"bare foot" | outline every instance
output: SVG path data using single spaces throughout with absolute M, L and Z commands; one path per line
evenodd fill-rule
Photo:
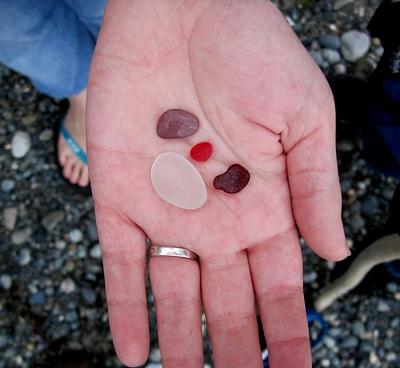
M 80 93 L 69 98 L 69 108 L 64 121 L 64 126 L 81 148 L 86 152 L 85 122 L 86 100 L 87 91 L 86 89 Z M 77 184 L 85 188 L 89 183 L 88 167 L 77 157 L 61 134 L 58 139 L 58 158 L 60 163 L 63 168 L 63 175 L 73 184 Z

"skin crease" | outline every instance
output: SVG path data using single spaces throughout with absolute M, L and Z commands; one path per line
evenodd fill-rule
M 88 94 L 87 133 L 90 174 L 103 259 L 111 331 L 118 356 L 128 367 L 145 363 L 149 347 L 149 337 L 145 290 L 146 234 L 157 244 L 186 247 L 200 255 L 200 262 L 162 257 L 151 258 L 149 266 L 151 282 L 156 304 L 160 348 L 164 367 L 204 367 L 200 318 L 202 302 L 205 309 L 216 367 L 262 367 L 256 323 L 255 300 L 258 305 L 270 353 L 271 368 L 311 368 L 311 359 L 302 288 L 302 261 L 296 225 L 312 249 L 326 259 L 339 260 L 348 256 L 341 219 L 341 202 L 335 153 L 335 117 L 331 93 L 321 73 L 277 9 L 270 3 L 263 0 L 231 1 L 223 0 L 154 1 L 110 0 L 94 57 Z M 162 152 L 171 151 L 185 155 L 195 143 L 211 140 L 216 150 L 210 160 L 197 168 L 209 186 L 208 201 L 197 211 L 184 211 L 167 204 L 156 195 L 150 183 L 150 168 L 155 157 Z M 185 139 L 160 141 L 153 128 L 161 114 L 171 108 L 187 109 L 200 119 L 200 128 L 196 134 Z M 245 190 L 233 195 L 212 188 L 211 181 L 233 163 L 239 163 L 251 173 L 251 179 Z

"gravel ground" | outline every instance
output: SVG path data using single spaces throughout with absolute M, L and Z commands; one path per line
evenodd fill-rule
M 120 367 L 113 350 L 108 328 L 101 260 L 90 192 L 71 186 L 61 177 L 56 161 L 54 128 L 60 116 L 60 104 L 36 92 L 26 79 L 0 65 L 0 214 L 2 223 L 0 234 L 0 367 L 55 367 L 61 354 L 72 351 L 85 351 L 97 367 Z M 400 366 L 400 287 L 398 281 L 390 276 L 382 265 L 373 271 L 357 289 L 331 306 L 324 314 L 331 327 L 321 346 L 314 350 L 314 367 L 371 367 L 392 368 Z M 278 2 L 289 22 L 326 75 L 349 74 L 364 77 L 375 67 L 382 50 L 378 40 L 370 39 L 366 30 L 367 23 L 377 5 L 377 1 L 344 0 L 326 1 L 299 0 Z M 338 154 L 343 196 L 343 216 L 349 244 L 355 255 L 384 227 L 388 217 L 389 203 L 397 184 L 394 180 L 373 172 L 362 158 L 360 133 L 349 123 L 340 121 L 338 125 Z M 341 265 L 322 261 L 303 246 L 306 299 L 310 305 L 320 289 L 347 267 L 348 262 Z M 148 367 L 159 367 L 159 352 L 156 345 L 154 309 L 149 295 L 152 350 Z M 209 360 L 210 348 L 206 339 L 206 354 Z

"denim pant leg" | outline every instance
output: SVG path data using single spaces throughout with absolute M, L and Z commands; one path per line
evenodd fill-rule
M 76 14 L 81 22 L 82 22 L 92 35 L 95 40 L 97 40 L 98 35 L 107 2 L 109 0 L 63 0 L 66 5 L 73 9 Z
M 0 0 L 0 62 L 30 78 L 38 90 L 57 99 L 64 98 L 78 93 L 86 88 L 90 63 L 95 44 L 94 38 L 72 9 L 60 0 L 44 0 L 40 1 L 24 0 Z

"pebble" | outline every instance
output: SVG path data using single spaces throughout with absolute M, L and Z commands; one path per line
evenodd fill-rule
M 334 10 L 338 10 L 354 2 L 352 1 L 354 0 L 335 0 L 333 4 L 333 8 Z
M 58 210 L 57 211 L 53 211 L 49 213 L 44 217 L 43 218 L 41 222 L 42 226 L 50 233 L 54 230 L 59 223 L 64 219 L 64 215 L 65 215 L 64 211 Z
M 150 353 L 149 358 L 151 362 L 161 362 L 161 354 L 159 348 L 155 347 L 151 349 Z
M 30 125 L 34 123 L 39 119 L 40 115 L 38 113 L 34 112 L 33 112 L 31 113 L 30 113 L 21 118 L 21 122 L 25 125 Z
M 55 247 L 60 250 L 65 249 L 66 245 L 66 242 L 63 240 L 57 240 L 55 244 Z
M 3 192 L 9 192 L 14 189 L 15 185 L 15 181 L 10 179 L 3 179 L 1 183 L 1 187 Z
M 346 60 L 350 62 L 354 62 L 363 57 L 368 51 L 370 47 L 370 37 L 365 33 L 356 30 L 352 30 L 344 33 L 341 38 L 341 50 L 342 54 Z
M 329 336 L 325 336 L 324 340 L 323 341 L 327 348 L 331 349 L 336 346 L 336 342 L 335 339 Z
M 311 56 L 314 60 L 319 66 L 322 66 L 324 62 L 322 55 L 319 51 L 315 50 L 310 50 L 309 52 Z
M 83 233 L 78 229 L 74 229 L 70 231 L 68 235 L 69 240 L 74 243 L 78 243 L 82 241 L 83 239 Z
M 0 277 L 0 285 L 3 289 L 8 290 L 11 288 L 12 284 L 12 279 L 10 275 L 6 274 L 2 274 Z
M 22 248 L 20 252 L 18 258 L 18 262 L 20 266 L 24 266 L 28 265 L 31 261 L 31 254 L 30 249 L 26 248 Z
M 89 239 L 91 242 L 95 242 L 98 241 L 98 235 L 97 228 L 95 223 L 90 221 L 87 225 L 87 231 Z
M 199 128 L 199 121 L 197 117 L 191 113 L 187 111 L 179 109 L 172 109 L 163 113 L 160 117 L 157 124 L 157 135 L 161 138 L 166 139 L 170 139 L 183 138 L 188 137 L 196 133 Z
M 5 208 L 3 211 L 3 224 L 5 228 L 9 230 L 13 230 L 15 227 L 18 215 L 18 208 L 14 207 L 10 207 L 12 208 Z
M 373 195 L 367 195 L 361 202 L 361 212 L 366 215 L 371 215 L 376 213 L 379 211 L 380 203 L 377 197 Z
M 71 278 L 67 278 L 61 282 L 60 289 L 60 291 L 66 294 L 69 294 L 74 292 L 76 288 L 76 284 L 75 283 Z
M 350 336 L 346 338 L 341 342 L 340 347 L 346 349 L 352 349 L 358 346 L 359 345 L 359 341 L 356 337 L 352 336 Z
M 53 131 L 50 129 L 46 129 L 42 131 L 39 136 L 39 140 L 42 142 L 47 142 L 51 140 L 53 136 Z
M 99 244 L 96 244 L 89 250 L 89 254 L 91 258 L 93 258 L 97 259 L 101 258 L 101 248 Z
M 85 303 L 85 304 L 90 305 L 94 304 L 96 302 L 97 296 L 94 290 L 88 287 L 82 287 L 81 290 L 81 294 L 82 298 Z
M 19 131 L 17 132 L 16 132 L 12 139 L 11 148 L 11 152 L 14 158 L 23 158 L 29 151 L 31 147 L 31 140 L 30 136 L 27 132 Z
M 240 192 L 242 190 L 246 187 L 250 180 L 250 173 L 242 166 L 238 164 L 234 164 L 229 167 L 225 173 L 219 175 L 214 178 L 213 185 L 215 189 L 220 189 L 227 193 L 231 194 Z
M 391 293 L 395 294 L 397 292 L 398 288 L 397 284 L 394 282 L 390 282 L 386 285 L 386 289 Z
M 391 309 L 389 305 L 385 302 L 383 300 L 379 300 L 377 308 L 379 312 L 386 313 L 384 312 L 389 312 Z
M 38 291 L 30 295 L 29 300 L 30 301 L 28 301 L 31 306 L 37 306 L 44 305 L 46 300 L 45 295 L 42 291 Z
M 337 35 L 333 34 L 325 34 L 321 36 L 320 36 L 318 40 L 319 44 L 325 48 L 333 50 L 338 50 L 340 47 L 340 43 L 341 45 L 340 39 Z
M 4 334 L 0 334 L 0 349 L 4 349 L 8 344 L 10 340 L 11 341 L 13 340 L 9 338 L 10 337 Z
M 341 58 L 340 54 L 336 50 L 328 49 L 327 48 L 322 50 L 322 55 L 325 60 L 331 65 L 337 63 L 341 60 Z
M 31 228 L 27 227 L 22 229 L 21 229 L 14 232 L 11 237 L 11 240 L 14 245 L 20 245 L 28 241 L 32 233 L 32 232 Z
M 304 273 L 303 279 L 304 283 L 309 284 L 313 282 L 317 279 L 318 276 L 316 272 L 312 271 L 314 272 L 312 272 L 305 274 Z
M 334 65 L 334 72 L 339 75 L 345 74 L 347 71 L 347 69 L 345 65 L 341 63 L 338 63 Z
M 356 336 L 361 338 L 364 335 L 365 331 L 364 324 L 359 321 L 355 321 L 352 325 L 351 330 L 352 328 L 352 333 Z

